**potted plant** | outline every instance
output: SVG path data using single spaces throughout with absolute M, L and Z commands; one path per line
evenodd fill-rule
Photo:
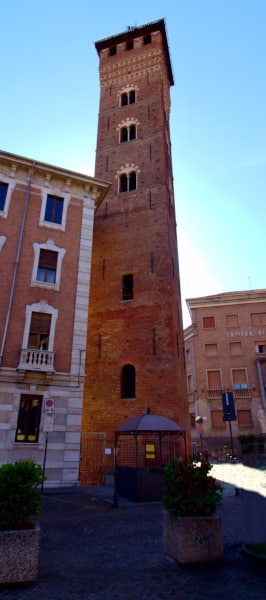
M 43 472 L 41 466 L 29 459 L 10 464 L 5 464 L 0 467 L 0 584 L 26 583 L 37 580 L 40 538 L 40 529 L 34 519 L 40 511 L 42 498 L 40 486 L 43 480 Z
M 203 460 L 197 463 L 193 457 L 183 461 L 173 460 L 164 469 L 164 485 L 162 502 L 164 510 L 163 515 L 163 543 L 165 553 L 181 563 L 189 563 L 215 561 L 223 558 L 223 547 L 221 521 L 219 517 L 214 514 L 222 499 L 222 485 L 215 480 L 209 473 L 212 467 L 207 461 Z

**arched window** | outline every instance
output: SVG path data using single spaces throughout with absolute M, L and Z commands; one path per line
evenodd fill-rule
M 123 93 L 121 96 L 121 106 L 124 106 L 128 104 L 128 95 L 127 93 Z
M 130 104 L 134 104 L 136 101 L 136 94 L 134 89 L 121 93 L 121 106 L 125 106 Z
M 134 366 L 130 364 L 125 364 L 127 365 L 124 365 L 121 371 L 121 398 L 125 399 L 134 398 L 135 398 L 135 368 Z
M 136 99 L 135 98 L 135 90 L 130 90 L 129 95 L 129 104 L 131 104 L 135 103 Z
M 131 124 L 129 127 L 129 139 L 131 140 L 136 139 L 136 126 L 135 124 Z
M 137 181 L 136 172 L 134 171 L 129 172 L 131 173 L 122 173 L 119 178 L 119 193 L 136 190 Z
M 137 172 L 133 171 L 129 174 L 129 191 L 135 190 L 136 188 L 136 173 Z
M 132 125 L 124 126 L 120 129 L 120 143 L 127 142 L 127 141 L 136 139 L 136 125 L 134 124 L 130 124 Z
M 120 182 L 119 191 L 120 193 L 128 191 L 128 181 L 127 174 L 124 173 L 120 175 Z
M 127 142 L 128 140 L 128 128 L 126 127 L 122 127 L 120 131 L 120 143 Z

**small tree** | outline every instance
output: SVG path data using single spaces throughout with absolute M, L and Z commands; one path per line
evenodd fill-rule
M 10 464 L 4 464 L 0 469 L 0 530 L 7 530 L 27 529 L 33 527 L 32 518 L 36 517 L 41 509 L 42 498 L 40 487 L 42 480 L 43 472 L 41 466 L 37 464 L 31 459 L 27 459 Z
M 180 462 L 174 458 L 164 469 L 164 476 L 165 482 L 162 502 L 164 507 L 170 515 L 175 517 L 179 516 L 183 517 L 192 516 L 212 516 L 215 512 L 216 508 L 220 505 L 222 497 L 222 485 L 216 482 L 216 479 L 209 475 L 212 466 L 206 461 L 202 459 L 201 464 L 196 463 L 192 457 L 187 460 Z

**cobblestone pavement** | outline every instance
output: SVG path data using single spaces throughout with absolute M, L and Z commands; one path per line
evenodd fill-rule
M 0 589 L 0 600 L 165 600 L 238 600 L 244 598 L 248 600 L 265 600 L 266 581 L 264 560 L 255 560 L 242 552 L 242 542 L 266 541 L 266 501 L 264 496 L 254 491 L 240 490 L 239 496 L 235 494 L 235 488 L 232 484 L 226 487 L 221 507 L 217 510 L 222 519 L 224 547 L 224 560 L 218 563 L 184 566 L 167 561 L 162 549 L 162 523 L 160 503 L 137 504 L 121 500 L 118 508 L 112 508 L 111 491 L 106 488 L 79 488 L 69 491 L 55 491 L 44 495 L 43 509 L 39 519 L 42 530 L 39 577 L 35 584 Z

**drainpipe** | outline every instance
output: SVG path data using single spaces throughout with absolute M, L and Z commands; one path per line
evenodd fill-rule
M 257 366 L 258 376 L 259 378 L 260 388 L 262 400 L 262 404 L 264 409 L 266 410 L 266 402 L 265 387 L 262 369 L 261 365 L 261 361 L 258 359 L 256 360 Z
M 3 354 L 7 333 L 12 305 L 17 273 L 19 262 L 22 242 L 25 225 L 26 216 L 29 200 L 31 185 L 35 163 L 33 160 L 31 167 L 28 183 L 25 201 L 20 232 L 17 251 L 16 256 L 10 293 L 8 306 L 5 323 L 0 353 L 0 367 L 2 366 L 2 362 Z

